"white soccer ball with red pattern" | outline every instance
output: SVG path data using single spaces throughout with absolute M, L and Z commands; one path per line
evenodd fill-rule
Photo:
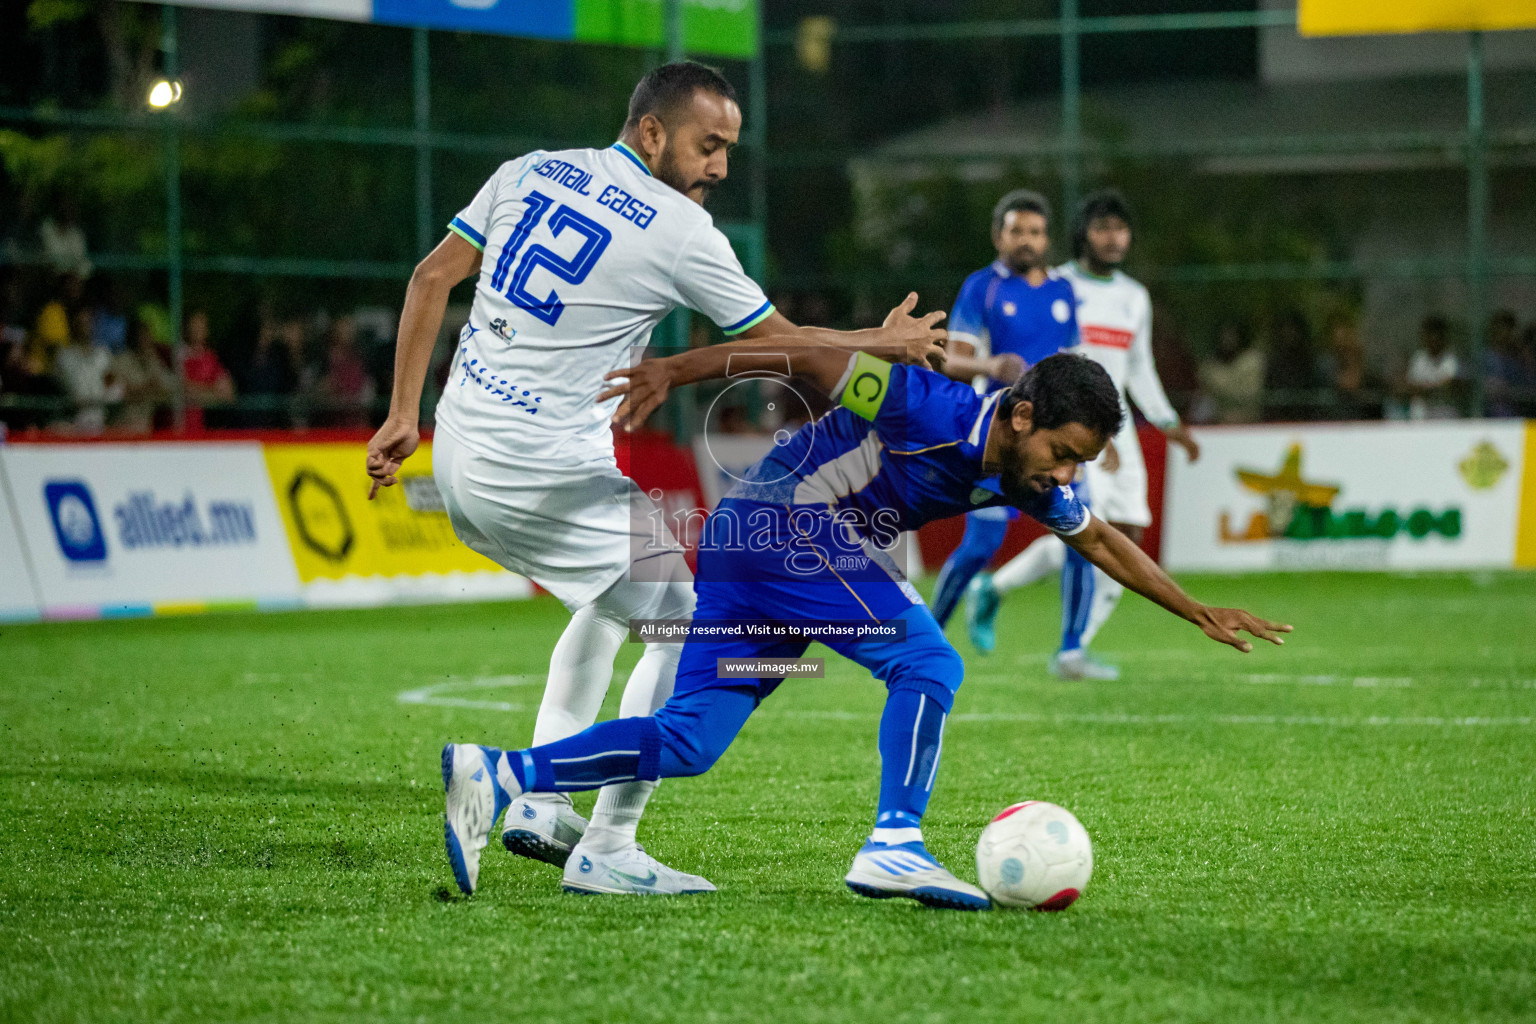
M 1091 841 L 1084 827 L 1070 812 L 1053 804 L 1033 800 L 1011 805 L 996 816 L 983 831 L 977 844 L 977 868 L 980 885 L 999 906 L 1050 911 L 1062 911 L 1080 897 L 1092 873 L 1093 861 Z

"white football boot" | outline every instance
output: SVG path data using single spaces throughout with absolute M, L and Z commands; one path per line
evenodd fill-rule
M 442 749 L 441 768 L 446 796 L 444 827 L 447 853 L 457 885 L 465 894 L 472 894 L 476 886 L 481 853 L 487 845 L 496 820 L 511 799 L 497 780 L 496 763 L 502 753 L 499 749 L 471 744 L 449 744 Z
M 514 799 L 506 811 L 501 838 L 504 847 L 510 853 L 563 868 L 588 826 L 588 821 L 575 811 L 568 799 L 539 794 L 538 798 L 525 794 Z
M 1059 652 L 1051 658 L 1050 672 L 1059 678 L 1067 680 L 1113 681 L 1120 679 L 1120 672 L 1117 667 L 1097 660 L 1082 649 L 1068 652 Z
M 845 880 L 849 888 L 858 895 L 879 899 L 898 897 L 911 898 L 929 907 L 960 910 L 990 910 L 991 900 L 982 889 L 960 880 L 943 867 L 919 840 L 898 844 L 867 842 L 855 857 Z
M 714 892 L 717 888 L 705 878 L 672 869 L 648 855 L 638 843 L 612 853 L 598 853 L 578 843 L 564 867 L 563 888 L 569 892 L 583 894 L 614 894 L 675 895 Z

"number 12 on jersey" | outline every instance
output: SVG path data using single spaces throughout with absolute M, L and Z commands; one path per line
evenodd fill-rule
M 527 292 L 527 283 L 534 270 L 543 267 L 561 280 L 573 285 L 581 284 L 590 273 L 611 240 L 611 233 L 600 224 L 565 205 L 557 206 L 547 222 L 551 235 L 557 237 L 568 228 L 584 237 L 581 247 L 568 259 L 540 244 L 530 245 L 517 260 L 518 251 L 554 204 L 554 200 L 537 191 L 530 191 L 526 198 L 526 209 L 504 246 L 491 279 L 491 288 L 502 291 L 513 304 L 550 325 L 557 323 L 566 307 L 553 289 L 545 298 L 539 298 Z

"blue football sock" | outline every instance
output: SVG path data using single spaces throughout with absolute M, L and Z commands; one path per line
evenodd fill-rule
M 697 775 L 707 770 L 731 743 L 758 703 L 754 687 L 705 688 L 672 697 L 654 716 L 616 719 L 598 724 L 565 739 L 530 749 L 506 751 L 498 771 L 509 771 L 522 792 L 580 791 L 598 788 L 611 783 Z
M 524 750 L 508 750 L 505 755 L 507 765 L 525 792 L 555 792 L 588 790 L 614 783 L 658 778 L 660 735 L 655 719 L 650 717 L 631 717 L 602 722 L 563 740 Z
M 1094 567 L 1075 550 L 1069 547 L 1061 575 L 1061 589 L 1063 613 L 1061 651 L 1066 652 L 1082 649 L 1082 636 L 1087 627 L 1093 602 L 1095 585 Z
M 919 827 L 932 791 L 942 747 L 942 732 L 947 712 L 934 698 L 910 689 L 894 689 L 889 692 L 879 730 L 879 747 L 881 758 L 881 782 L 874 840 L 894 843 L 920 839 Z
M 959 546 L 945 562 L 937 583 L 932 609 L 935 618 L 941 626 L 945 625 L 957 606 L 969 583 L 991 560 L 1001 546 L 1009 525 L 1006 519 L 985 517 L 973 513 L 967 516 L 965 532 Z

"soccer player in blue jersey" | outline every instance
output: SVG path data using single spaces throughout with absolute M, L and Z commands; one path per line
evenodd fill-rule
M 967 378 L 974 368 L 984 374 L 990 387 L 1012 384 L 1026 367 L 1077 344 L 1076 302 L 1071 284 L 1048 265 L 1050 208 L 1046 199 L 1033 190 L 1009 191 L 994 207 L 991 236 L 999 258 L 965 280 L 949 318 L 950 347 L 955 354 L 950 376 Z M 977 509 L 968 514 L 961 544 L 944 563 L 936 586 L 933 613 L 941 627 L 946 624 L 971 580 L 989 563 L 1003 542 L 1009 522 L 1019 514 L 1010 506 Z
M 470 548 L 541 585 L 568 608 L 572 616 L 555 648 L 532 739 L 535 744 L 562 739 L 595 722 L 631 618 L 687 618 L 693 604 L 691 577 L 679 544 L 652 545 L 656 506 L 617 466 L 610 419 L 618 400 L 599 401 L 605 372 L 632 364 L 656 325 L 676 307 L 696 309 L 733 336 L 800 336 L 850 348 L 903 335 L 923 341 L 943 314 L 909 318 L 915 296 L 879 330 L 845 333 L 798 327 L 779 314 L 742 267 L 703 203 L 728 174 L 728 153 L 740 137 L 741 113 L 732 85 L 715 70 L 683 60 L 653 69 L 636 85 L 619 141 L 603 149 L 536 150 L 503 164 L 450 223 L 444 239 L 413 273 L 401 314 L 390 414 L 369 445 L 366 467 L 375 487 L 390 486 L 417 448 L 421 398 L 451 288 L 475 277 L 475 297 L 436 414 L 432 473 L 455 535 Z M 646 893 L 694 891 L 710 883 L 655 861 L 638 845 L 636 827 L 654 784 L 641 782 L 607 788 L 598 795 L 589 824 L 562 794 L 528 794 L 508 812 L 502 843 L 513 854 L 565 867 L 574 850 L 622 875 L 653 878 Z M 621 713 L 646 714 L 659 707 L 671 690 L 681 643 L 650 642 L 625 684 Z
M 1289 626 L 1263 621 L 1242 610 L 1211 608 L 1191 599 L 1124 535 L 1092 517 L 1067 486 L 1080 464 L 1097 456 L 1121 423 L 1118 393 L 1103 367 L 1075 355 L 1052 355 L 1031 368 L 1014 386 L 983 395 L 928 369 L 801 343 L 769 349 L 761 342 L 739 342 L 645 363 L 610 375 L 630 378 L 609 393 L 627 395 L 616 416 L 643 419 L 673 385 L 759 369 L 809 380 L 832 396 L 839 407 L 804 427 L 750 469 L 707 520 L 699 550 L 695 615 L 671 698 L 652 716 L 615 719 L 554 743 L 515 751 L 451 742 L 442 751 L 447 855 L 461 889 L 473 891 L 481 852 L 502 810 L 521 793 L 583 790 L 622 781 L 698 775 L 717 761 L 755 708 L 782 682 L 782 677 L 719 678 L 716 658 L 798 659 L 808 646 L 804 638 L 752 636 L 750 624 L 863 623 L 901 629 L 901 641 L 823 638 L 831 649 L 867 668 L 889 691 L 878 734 L 882 766 L 876 825 L 845 879 L 854 892 L 871 897 L 908 897 L 939 908 L 986 909 L 988 896 L 949 873 L 925 850 L 920 825 L 937 775 L 944 724 L 963 676 L 963 663 L 914 589 L 880 548 L 894 533 L 979 507 L 1018 506 L 1110 575 L 1238 650 L 1251 650 L 1238 629 L 1277 643 Z M 634 877 L 614 878 L 574 857 L 565 886 L 578 892 L 637 887 Z M 701 630 L 735 623 L 745 635 L 707 643 Z

